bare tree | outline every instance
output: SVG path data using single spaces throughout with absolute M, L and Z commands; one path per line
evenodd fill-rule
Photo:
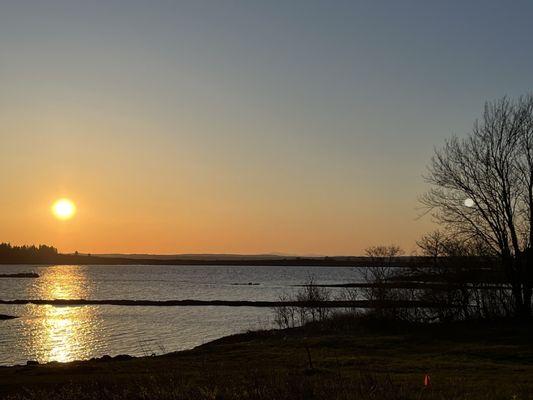
M 448 237 L 444 235 L 441 231 L 437 230 L 424 235 L 421 239 L 417 241 L 417 245 L 420 249 L 423 256 L 430 258 L 435 265 L 439 258 L 447 255 Z
M 370 286 L 360 288 L 359 294 L 366 300 L 371 301 L 376 305 L 374 312 L 379 315 L 386 316 L 392 316 L 398 311 L 393 308 L 383 309 L 383 304 L 388 301 L 400 300 L 398 291 L 389 287 L 390 280 L 394 277 L 398 269 L 393 266 L 396 259 L 405 253 L 398 245 L 379 245 L 369 247 L 365 249 L 365 254 L 368 258 L 370 262 L 368 266 L 358 268 L 362 281 Z
M 274 321 L 280 329 L 307 325 L 305 324 L 326 320 L 331 314 L 331 309 L 324 306 L 324 303 L 331 300 L 331 292 L 326 288 L 317 285 L 314 277 L 310 276 L 307 281 L 295 294 L 289 295 L 282 295 L 279 300 L 281 304 L 274 307 Z M 283 304 L 285 303 L 294 303 L 292 304 Z
M 511 287 L 517 315 L 531 317 L 532 279 L 532 268 L 531 241 L 533 234 L 533 94 L 513 101 L 505 97 L 493 103 L 486 103 L 482 118 L 476 122 L 470 134 L 464 140 L 452 136 L 441 149 L 436 150 L 425 177 L 432 188 L 420 199 L 436 219 L 458 238 L 465 240 L 478 240 L 499 257 Z
M 370 266 L 366 267 L 360 268 L 360 272 L 365 282 L 376 284 L 383 284 L 394 275 L 395 269 L 393 266 L 393 261 L 398 257 L 402 256 L 404 252 L 398 245 L 379 245 L 377 246 L 372 246 L 365 249 L 365 254 L 370 261 Z

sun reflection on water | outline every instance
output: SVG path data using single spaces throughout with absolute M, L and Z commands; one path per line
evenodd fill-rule
M 90 293 L 90 288 L 88 275 L 86 271 L 87 267 L 74 265 L 70 266 L 58 266 L 48 267 L 37 281 L 37 285 L 35 288 L 35 293 L 39 298 L 56 299 L 67 299 L 86 298 Z
M 39 326 L 33 332 L 29 345 L 38 360 L 43 362 L 54 361 L 63 362 L 88 358 L 93 354 L 99 321 L 97 313 L 98 307 L 84 306 L 70 307 L 45 305 L 47 306 L 37 306 L 36 311 L 39 315 L 35 321 Z M 90 295 L 91 285 L 86 272 L 86 267 L 80 266 L 55 266 L 45 269 L 33 288 L 32 293 L 35 298 L 48 299 L 81 299 L 86 298 Z

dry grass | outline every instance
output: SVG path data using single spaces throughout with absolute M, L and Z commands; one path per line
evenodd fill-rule
M 343 317 L 292 330 L 249 333 L 225 338 L 190 351 L 161 356 L 127 360 L 97 361 L 10 368 L 0 368 L 0 389 L 6 399 L 56 399 L 60 400 L 109 399 L 265 399 L 369 399 L 455 399 L 524 400 L 532 398 L 533 388 L 533 346 L 530 338 L 531 326 L 507 321 L 475 323 L 471 322 L 429 326 L 350 317 Z M 425 372 L 431 373 L 433 386 L 429 390 L 422 387 Z M 313 369 L 309 363 L 308 350 L 311 356 Z

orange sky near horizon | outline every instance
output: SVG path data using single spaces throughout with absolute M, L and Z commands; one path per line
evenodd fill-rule
M 194 141 L 187 149 L 172 145 L 172 137 L 156 140 L 148 136 L 130 134 L 142 126 L 141 121 L 129 120 L 107 127 L 95 125 L 89 118 L 76 124 L 57 114 L 54 123 L 38 119 L 33 126 L 26 122 L 11 126 L 19 135 L 2 136 L 1 170 L 17 171 L 15 176 L 1 175 L 0 184 L 7 189 L 0 200 L 0 240 L 18 244 L 51 244 L 63 252 L 116 253 L 238 253 L 247 254 L 279 252 L 283 253 L 336 255 L 359 254 L 370 244 L 397 243 L 410 252 L 417 237 L 431 227 L 429 221 L 416 221 L 417 191 L 407 198 L 387 196 L 388 191 L 401 191 L 401 181 L 395 187 L 379 179 L 377 170 L 370 176 L 374 182 L 368 182 L 368 171 L 361 169 L 359 173 L 343 173 L 341 165 L 349 160 L 335 159 L 329 170 L 306 165 L 288 168 L 266 158 L 241 154 L 242 159 L 224 160 L 225 154 L 208 157 L 200 146 L 193 153 Z M 55 200 L 64 197 L 71 199 L 77 205 L 77 213 L 71 220 L 61 221 L 52 216 L 50 207 Z M 302 160 L 299 153 L 282 155 Z M 352 187 L 345 184 L 348 179 L 356 182 Z M 95 138 L 94 131 L 103 132 Z M 23 153 L 17 152 L 22 148 L 28 149 Z
M 107 149 L 98 149 L 102 162 L 96 164 L 94 155 L 74 154 L 74 145 L 62 145 L 16 159 L 17 179 L 2 180 L 0 184 L 10 189 L 0 200 L 1 240 L 15 244 L 49 244 L 58 247 L 62 252 L 117 253 L 236 253 L 249 254 L 278 252 L 282 253 L 335 255 L 360 254 L 367 245 L 382 243 L 397 243 L 411 252 L 416 237 L 431 227 L 428 221 L 416 221 L 416 195 L 408 201 L 389 199 L 368 191 L 359 193 L 356 187 L 345 187 L 339 182 L 322 177 L 304 177 L 293 184 L 291 179 L 283 179 L 282 171 L 274 169 L 278 181 L 265 186 L 264 181 L 254 182 L 253 177 L 237 177 L 219 168 L 213 176 L 209 172 L 199 173 L 200 179 L 193 180 L 173 165 L 173 155 L 166 158 L 152 154 L 150 170 L 130 152 L 120 160 Z M 61 221 L 52 215 L 51 206 L 57 198 L 70 198 L 77 205 L 77 213 L 71 220 Z M 17 147 L 28 145 L 18 139 L 12 145 Z M 399 214 L 399 207 L 408 211 Z M 49 159 L 59 160 L 50 164 Z

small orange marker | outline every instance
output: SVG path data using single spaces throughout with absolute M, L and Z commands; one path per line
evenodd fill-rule
M 424 379 L 424 386 L 427 388 L 431 387 L 431 378 L 429 374 L 425 374 Z

